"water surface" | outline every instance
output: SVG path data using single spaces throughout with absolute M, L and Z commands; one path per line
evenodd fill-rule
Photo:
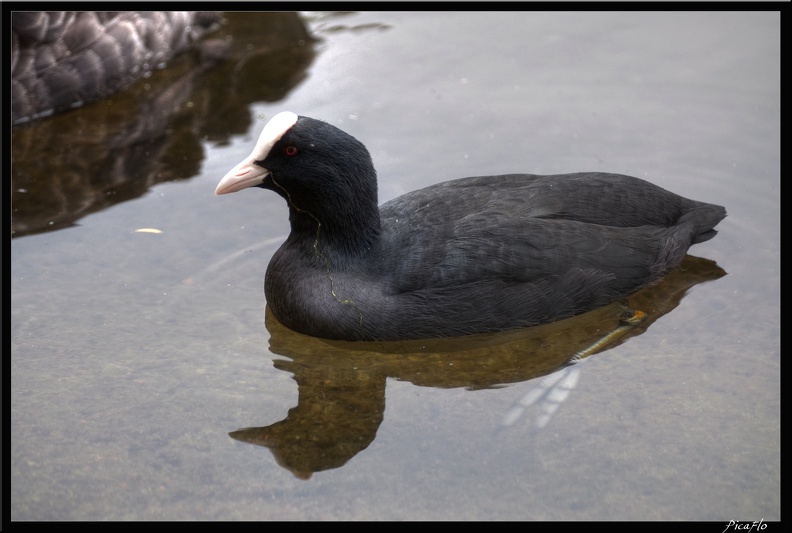
M 11 518 L 15 520 L 394 520 L 780 520 L 780 18 L 778 13 L 506 13 L 321 13 L 235 15 L 214 37 L 232 39 L 227 61 L 198 67 L 185 59 L 115 98 L 13 130 L 11 278 Z M 581 365 L 578 385 L 547 426 L 537 431 L 531 407 L 508 428 L 500 425 L 509 408 L 574 351 L 619 322 L 615 306 L 572 323 L 508 335 L 403 346 L 329 343 L 293 334 L 266 319 L 262 280 L 268 260 L 288 231 L 286 206 L 278 196 L 258 189 L 215 198 L 214 187 L 225 172 L 249 153 L 265 120 L 283 109 L 333 122 L 367 144 L 379 172 L 381 201 L 445 179 L 483 174 L 606 171 L 635 175 L 692 198 L 725 205 L 729 214 L 715 239 L 694 247 L 685 272 L 633 301 L 646 308 L 653 320 Z

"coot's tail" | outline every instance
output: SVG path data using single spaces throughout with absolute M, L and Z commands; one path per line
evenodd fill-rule
M 714 228 L 726 215 L 726 208 L 716 205 L 696 202 L 686 206 L 684 212 L 678 219 L 674 225 L 666 229 L 662 244 L 659 248 L 657 257 L 651 268 L 652 275 L 649 277 L 653 280 L 659 279 L 681 263 L 690 248 L 693 244 L 701 243 L 710 240 L 718 233 Z
M 714 237 L 718 232 L 713 228 L 726 217 L 726 211 L 724 207 L 712 204 L 701 204 L 689 210 L 681 216 L 678 223 L 682 225 L 689 223 L 692 224 L 694 229 L 691 244 L 701 243 L 709 240 Z

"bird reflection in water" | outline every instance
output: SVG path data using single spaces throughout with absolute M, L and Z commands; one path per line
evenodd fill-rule
M 528 422 L 536 429 L 544 427 L 574 387 L 580 374 L 581 362 L 591 355 L 610 349 L 643 332 L 660 317 L 677 307 L 688 290 L 695 285 L 720 278 L 727 273 L 713 261 L 687 255 L 681 266 L 657 284 L 633 294 L 626 303 L 616 303 L 566 320 L 519 330 L 457 338 L 387 342 L 363 342 L 331 341 L 303 335 L 284 328 L 267 310 L 266 324 L 270 334 L 270 352 L 288 357 L 274 361 L 274 367 L 293 374 L 299 390 L 298 405 L 290 410 L 286 418 L 269 426 L 244 428 L 230 433 L 231 438 L 269 448 L 278 463 L 301 479 L 308 479 L 316 472 L 340 467 L 371 444 L 384 417 L 386 379 L 391 378 L 421 386 L 441 388 L 491 389 L 542 378 L 535 388 L 514 403 L 493 431 L 497 433 L 517 424 L 526 409 L 535 409 L 540 413 Z M 646 313 L 644 318 L 626 310 Z

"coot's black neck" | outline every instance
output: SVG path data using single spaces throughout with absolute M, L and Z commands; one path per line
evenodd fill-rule
M 304 250 L 310 254 L 321 254 L 324 260 L 330 260 L 335 268 L 342 268 L 347 264 L 365 255 L 379 239 L 381 227 L 375 179 L 372 187 L 357 187 L 352 191 L 335 189 L 314 195 L 301 194 L 298 200 L 293 201 L 287 196 L 291 229 L 289 240 L 301 243 Z
M 359 209 L 354 213 L 350 213 L 344 218 L 337 216 L 322 216 L 325 214 L 299 210 L 290 205 L 291 237 L 298 237 L 316 247 L 319 251 L 323 250 L 342 260 L 345 256 L 351 259 L 364 255 L 379 238 L 380 230 L 380 221 L 378 209 L 375 213 L 361 213 Z

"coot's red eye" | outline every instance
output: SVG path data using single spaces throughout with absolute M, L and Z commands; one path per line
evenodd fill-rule
M 289 145 L 284 148 L 284 153 L 288 156 L 296 156 L 298 152 L 298 150 L 295 146 L 291 145 Z

